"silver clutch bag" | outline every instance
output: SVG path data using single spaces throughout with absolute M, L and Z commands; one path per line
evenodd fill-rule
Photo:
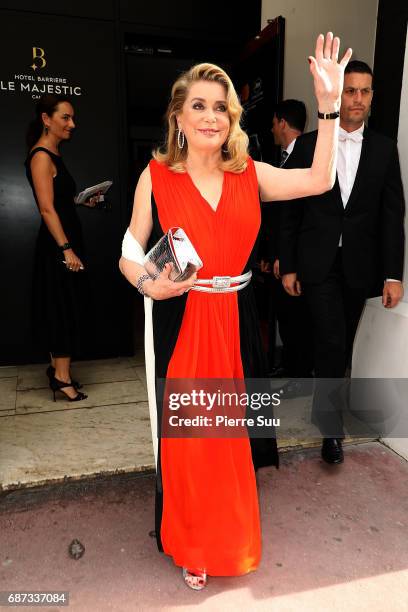
M 203 263 L 183 229 L 177 227 L 173 227 L 153 246 L 145 256 L 144 261 L 144 266 L 147 272 L 152 278 L 156 278 L 162 271 L 166 263 L 173 263 L 173 268 L 169 277 L 172 281 L 181 281 L 185 280 L 198 270 L 203 267 Z

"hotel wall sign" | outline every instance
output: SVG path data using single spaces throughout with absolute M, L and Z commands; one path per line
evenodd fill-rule
M 39 46 L 34 46 L 30 48 L 31 55 L 26 56 L 30 58 L 31 64 L 26 65 L 29 71 L 17 72 L 4 78 L 0 73 L 0 94 L 10 93 L 11 94 L 28 94 L 34 99 L 40 98 L 43 94 L 52 94 L 72 96 L 82 96 L 82 89 L 80 85 L 71 83 L 66 77 L 46 74 L 47 60 L 46 50 Z

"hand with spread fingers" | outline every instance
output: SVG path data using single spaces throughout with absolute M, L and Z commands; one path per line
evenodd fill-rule
M 327 32 L 326 38 L 322 33 L 318 37 L 316 43 L 315 56 L 309 56 L 310 70 L 314 79 L 315 94 L 319 104 L 319 111 L 324 112 L 332 112 L 335 104 L 335 110 L 339 110 L 344 77 L 344 70 L 352 55 L 352 50 L 348 48 L 340 62 L 338 62 L 338 57 L 340 45 L 340 40 L 337 36 L 333 37 L 333 32 Z

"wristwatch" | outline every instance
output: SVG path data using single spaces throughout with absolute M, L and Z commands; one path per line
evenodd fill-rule
M 65 243 L 59 247 L 61 251 L 66 251 L 64 250 L 72 249 L 71 243 L 67 242 Z
M 334 112 L 330 113 L 321 113 L 319 110 L 318 113 L 318 118 L 321 119 L 335 119 L 339 118 L 340 114 L 339 111 Z

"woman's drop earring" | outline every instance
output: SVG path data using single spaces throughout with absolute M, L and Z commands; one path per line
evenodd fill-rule
M 44 129 L 45 135 L 48 135 L 49 128 L 46 126 L 44 126 Z
M 177 137 L 178 147 L 181 149 L 183 149 L 185 142 L 185 137 L 184 132 L 180 129 L 178 129 L 178 133 Z

